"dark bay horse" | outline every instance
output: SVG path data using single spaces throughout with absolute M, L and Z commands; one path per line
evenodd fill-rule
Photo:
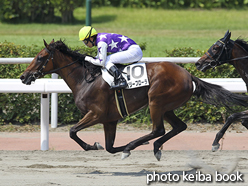
M 152 139 L 161 137 L 154 142 L 154 155 L 159 161 L 161 157 L 161 151 L 158 149 L 168 140 L 186 129 L 187 125 L 176 116 L 173 110 L 179 107 L 188 101 L 193 94 L 206 102 L 211 104 L 228 106 L 232 104 L 248 107 L 248 97 L 230 92 L 217 85 L 212 84 L 205 82 L 194 76 L 184 69 L 177 65 L 169 62 L 146 63 L 149 83 L 149 86 L 133 89 L 125 89 L 124 92 L 129 113 L 133 113 L 149 104 L 151 118 L 153 123 L 152 132 L 125 145 L 118 147 L 113 147 L 115 139 L 117 122 L 121 117 L 118 111 L 115 99 L 114 92 L 104 80 L 101 76 L 99 68 L 83 60 L 86 56 L 70 49 L 61 41 L 52 41 L 49 45 L 44 41 L 45 48 L 40 51 L 20 77 L 23 83 L 29 85 L 33 81 L 47 74 L 55 72 L 62 77 L 72 91 L 74 97 L 75 103 L 83 115 L 83 118 L 74 126 L 70 130 L 70 137 L 74 140 L 85 150 L 97 150 L 102 148 L 99 144 L 90 145 L 81 140 L 76 133 L 81 130 L 99 123 L 103 124 L 105 135 L 105 147 L 108 152 L 114 153 L 123 151 L 122 156 L 123 159 L 130 155 L 130 151 Z M 165 134 L 164 123 L 165 119 L 172 127 L 171 131 Z
M 219 40 L 211 46 L 208 50 L 195 64 L 198 70 L 205 72 L 207 69 L 214 68 L 223 64 L 228 63 L 234 66 L 244 81 L 248 91 L 248 46 L 247 42 L 241 39 L 238 39 L 234 41 L 230 39 L 231 35 L 231 32 L 227 31 L 222 39 Z M 248 129 L 248 110 L 243 112 L 232 114 L 234 115 L 229 116 L 221 130 L 217 134 L 212 146 L 212 151 L 217 151 L 219 148 L 219 141 L 223 136 L 228 128 L 233 122 L 237 120 L 242 119 L 242 125 Z

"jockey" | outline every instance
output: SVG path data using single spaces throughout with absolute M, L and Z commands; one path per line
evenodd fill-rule
M 85 60 L 95 65 L 105 67 L 114 78 L 115 85 L 111 85 L 111 89 L 121 89 L 127 87 L 127 82 L 118 69 L 114 64 L 121 64 L 132 63 L 141 60 L 143 54 L 141 48 L 131 39 L 125 36 L 119 34 L 109 33 L 97 33 L 93 27 L 89 26 L 84 26 L 79 32 L 79 40 L 84 42 L 85 45 L 89 47 L 97 46 L 98 52 L 96 58 L 93 58 L 89 56 L 85 56 Z M 111 53 L 111 54 L 107 56 L 107 53 Z

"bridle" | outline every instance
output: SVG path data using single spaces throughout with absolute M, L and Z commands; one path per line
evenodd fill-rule
M 45 49 L 48 54 L 49 52 L 49 55 L 47 59 L 44 64 L 41 64 L 39 69 L 37 73 L 35 74 L 37 75 L 36 78 L 38 78 L 47 74 L 53 73 L 59 70 L 63 69 L 72 65 L 78 62 L 79 59 L 76 60 L 62 67 L 51 70 L 47 72 L 43 72 L 43 71 L 46 67 L 46 66 L 51 58 L 53 64 L 53 68 L 55 67 L 54 60 L 53 61 L 54 50 L 51 51 L 49 50 L 45 47 L 44 49 Z
M 243 48 L 243 47 L 231 40 L 230 40 L 226 42 L 222 41 L 222 39 L 220 40 L 218 40 L 215 44 L 211 46 L 205 54 L 208 58 L 212 59 L 213 60 L 209 62 L 209 66 L 214 69 L 217 66 L 230 62 L 237 60 L 245 59 L 248 58 L 248 56 L 246 56 L 230 59 L 231 58 L 231 54 L 234 44 L 236 44 Z M 213 53 L 212 50 L 212 49 L 214 45 L 218 45 L 221 49 L 221 51 L 218 55 Z M 225 56 L 223 56 L 224 54 L 225 51 Z M 223 60 L 220 60 L 221 59 Z
M 39 70 L 35 73 L 34 73 L 32 78 L 34 79 L 32 80 L 38 79 L 38 78 L 47 74 L 53 73 L 59 70 L 63 69 L 72 65 L 78 62 L 80 58 L 79 58 L 76 60 L 62 67 L 51 70 L 47 72 L 43 72 L 43 71 L 46 67 L 46 66 L 50 60 L 51 58 L 53 65 L 53 69 L 55 66 L 55 64 L 53 60 L 54 50 L 48 50 L 45 46 L 44 50 L 45 49 L 48 54 L 49 52 L 49 55 L 47 59 L 44 63 L 45 64 L 41 64 Z M 96 78 L 96 77 L 100 75 L 101 73 L 96 74 L 98 73 L 94 70 L 91 72 L 90 73 L 91 75 L 89 79 L 87 79 L 87 73 L 85 73 L 84 78 L 85 79 L 87 83 L 89 83 L 93 82 Z M 84 62 L 83 65 L 85 66 L 86 70 L 86 71 L 90 69 L 87 68 L 87 66 Z
M 213 60 L 209 62 L 209 64 L 212 68 L 216 68 L 214 67 L 221 65 L 230 61 L 231 53 L 234 43 L 233 41 L 225 42 L 221 41 L 223 40 L 218 40 L 215 44 L 211 46 L 205 54 L 209 58 Z M 218 55 L 213 53 L 212 50 L 213 46 L 215 46 L 215 45 L 219 46 L 221 49 L 221 50 Z M 224 60 L 220 61 L 221 57 Z M 225 51 L 225 56 L 223 56 L 223 55 Z

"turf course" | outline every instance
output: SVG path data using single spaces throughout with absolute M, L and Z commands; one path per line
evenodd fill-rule
M 232 39 L 239 37 L 246 39 L 248 35 L 248 26 L 247 22 L 248 18 L 248 12 L 245 10 L 224 10 L 220 9 L 214 10 L 175 10 L 153 9 L 142 9 L 120 8 L 103 7 L 101 8 L 92 8 L 92 25 L 96 28 L 98 32 L 113 32 L 123 34 L 133 38 L 138 44 L 146 42 L 146 51 L 144 51 L 144 57 L 163 57 L 166 49 L 170 50 L 179 47 L 191 47 L 194 49 L 205 50 L 211 46 L 215 41 L 223 36 L 228 28 L 232 33 Z M 39 24 L 35 23 L 31 24 L 12 24 L 0 23 L 0 42 L 5 41 L 13 42 L 16 44 L 27 45 L 27 46 L 35 44 L 39 46 L 43 46 L 43 38 L 49 42 L 54 38 L 55 40 L 64 39 L 68 45 L 72 47 L 80 46 L 83 44 L 78 41 L 78 31 L 85 23 L 85 18 L 86 12 L 85 8 L 78 8 L 73 12 L 76 19 L 75 24 Z

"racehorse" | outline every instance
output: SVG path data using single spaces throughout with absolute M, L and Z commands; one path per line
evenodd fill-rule
M 122 156 L 122 160 L 131 154 L 130 151 L 152 139 L 159 138 L 154 143 L 154 154 L 158 161 L 161 157 L 160 148 L 162 144 L 187 128 L 187 125 L 176 116 L 173 110 L 179 107 L 188 101 L 193 94 L 202 100 L 210 104 L 230 106 L 229 103 L 247 107 L 248 105 L 248 97 L 243 95 L 234 94 L 217 85 L 212 84 L 205 82 L 194 76 L 184 69 L 175 64 L 168 62 L 162 62 L 146 63 L 149 86 L 132 89 L 127 89 L 123 90 L 129 113 L 133 113 L 149 104 L 151 118 L 153 125 L 151 133 L 137 139 L 123 146 L 117 147 L 113 147 L 115 139 L 117 122 L 121 117 L 118 111 L 115 99 L 114 92 L 103 79 L 101 74 L 100 67 L 95 66 L 84 60 L 85 56 L 77 51 L 73 51 L 60 40 L 55 42 L 53 41 L 48 45 L 44 39 L 45 48 L 38 53 L 31 63 L 20 77 L 23 83 L 29 85 L 38 78 L 42 77 L 46 74 L 54 73 L 55 72 L 62 77 L 72 91 L 76 105 L 82 113 L 83 117 L 77 124 L 70 129 L 70 137 L 74 140 L 85 150 L 97 150 L 102 149 L 101 145 L 97 143 L 90 145 L 81 140 L 76 133 L 81 130 L 99 123 L 103 124 L 105 135 L 105 147 L 108 152 L 114 153 L 123 151 Z M 172 126 L 172 130 L 165 134 L 163 119 L 165 120 Z
M 197 69 L 204 72 L 208 69 L 216 67 L 226 63 L 233 65 L 238 72 L 245 83 L 248 91 L 248 43 L 242 39 L 238 39 L 234 41 L 230 39 L 232 33 L 228 30 L 225 34 L 223 38 L 214 43 L 208 50 L 195 64 Z M 242 125 L 248 129 L 248 110 L 238 113 L 236 113 L 228 117 L 228 118 L 221 130 L 217 133 L 214 141 L 212 145 L 212 151 L 217 151 L 219 148 L 219 141 L 223 136 L 228 128 L 233 122 L 237 120 L 242 119 Z

